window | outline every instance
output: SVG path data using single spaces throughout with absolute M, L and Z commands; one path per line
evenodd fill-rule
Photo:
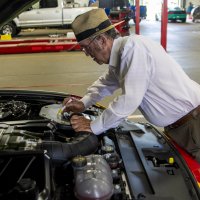
M 40 3 L 40 8 L 53 8 L 58 6 L 58 4 L 57 0 L 41 0 Z

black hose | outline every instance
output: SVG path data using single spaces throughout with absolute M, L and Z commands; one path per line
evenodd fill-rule
M 43 141 L 42 143 L 38 144 L 37 148 L 41 150 L 46 150 L 50 158 L 55 162 L 55 161 L 60 162 L 66 161 L 70 159 L 75 156 L 80 155 L 88 155 L 93 153 L 97 150 L 98 146 L 98 140 L 97 136 L 92 133 L 86 132 L 79 132 L 72 142 L 70 143 L 65 143 L 57 141 Z

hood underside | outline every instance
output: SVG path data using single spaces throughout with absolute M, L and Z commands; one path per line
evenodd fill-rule
M 0 3 L 0 14 L 1 12 L 0 19 L 0 27 L 1 27 L 7 22 L 11 20 L 21 13 L 22 12 L 30 7 L 39 0 L 11 0 L 13 1 L 7 0 L 1 0 Z

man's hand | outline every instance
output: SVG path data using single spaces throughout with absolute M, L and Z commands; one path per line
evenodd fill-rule
M 64 106 L 63 112 L 71 112 L 69 111 L 74 112 L 83 112 L 85 110 L 85 106 L 84 106 L 83 102 L 73 97 L 67 97 L 69 98 L 65 98 L 63 102 L 63 106 Z
M 72 126 L 72 127 L 75 131 L 76 132 L 84 131 L 91 132 L 92 132 L 90 125 L 90 123 L 91 121 L 87 119 L 83 116 L 75 115 L 73 115 L 70 120 L 70 122 Z

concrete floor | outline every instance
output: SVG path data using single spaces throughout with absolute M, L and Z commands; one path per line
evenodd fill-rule
M 88 86 L 100 76 L 104 72 L 107 67 L 106 65 L 98 65 L 94 62 L 82 52 L 75 52 L 41 53 L 29 54 L 0 55 L 0 89 L 15 89 L 38 90 L 43 90 L 63 92 L 70 93 L 83 96 Z M 168 39 L 167 50 L 169 54 L 177 60 L 177 62 L 181 64 L 183 68 L 190 77 L 199 83 L 200 83 L 200 23 L 168 23 Z M 145 35 L 159 42 L 160 40 L 160 22 L 150 21 L 142 21 L 140 24 L 140 34 Z M 109 102 L 119 91 L 114 96 L 106 98 L 102 103 L 103 105 L 107 106 Z M 132 24 L 131 30 L 134 32 L 134 27 Z

